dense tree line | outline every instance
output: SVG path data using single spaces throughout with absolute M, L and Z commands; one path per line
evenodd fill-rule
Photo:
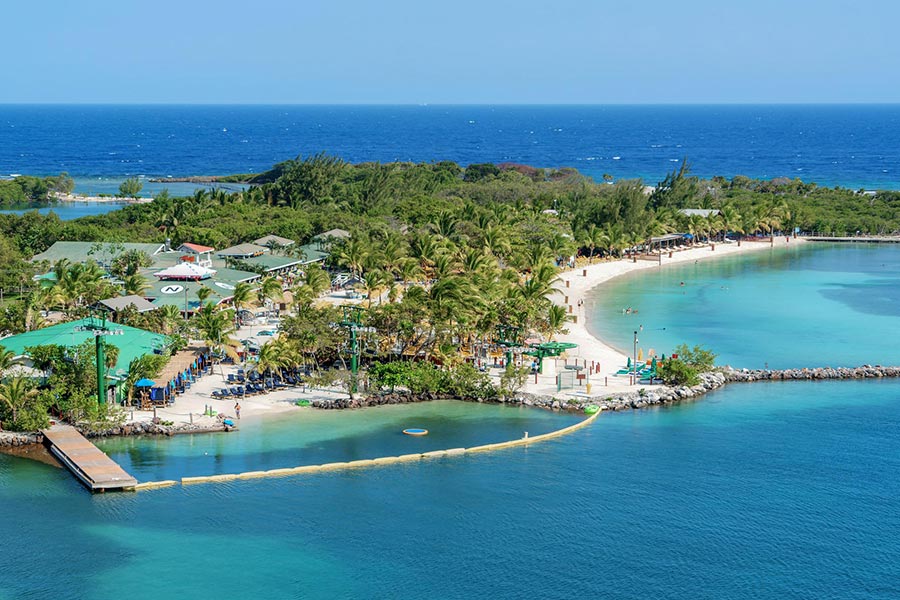
M 55 200 L 54 193 L 64 194 L 71 193 L 74 189 L 74 180 L 64 172 L 58 176 L 44 177 L 20 176 L 7 180 L 0 180 L 0 207 L 18 207 L 36 203 L 45 203 Z

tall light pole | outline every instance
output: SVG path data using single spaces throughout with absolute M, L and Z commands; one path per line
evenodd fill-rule
M 637 332 L 635 329 L 633 339 L 633 367 L 632 365 L 633 373 L 633 379 L 632 383 L 633 385 L 637 383 L 636 374 L 637 376 L 637 347 L 638 341 Z
M 109 335 L 123 335 L 124 331 L 120 329 L 111 329 L 107 327 L 106 318 L 105 313 L 100 320 L 95 321 L 93 314 L 90 318 L 88 324 L 76 327 L 75 331 L 91 331 L 95 339 L 95 351 L 97 378 L 97 382 L 98 404 L 106 404 L 106 387 L 107 371 L 105 363 L 105 357 L 103 337 Z

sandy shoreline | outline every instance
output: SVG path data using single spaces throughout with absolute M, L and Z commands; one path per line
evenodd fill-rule
M 120 204 L 142 204 L 152 202 L 153 198 L 137 197 L 97 196 L 86 196 L 78 194 L 55 194 L 56 203 L 65 203 L 69 204 L 80 203 Z
M 602 396 L 614 393 L 635 390 L 628 377 L 618 377 L 613 374 L 627 363 L 628 357 L 588 331 L 586 320 L 589 313 L 584 302 L 591 290 L 616 277 L 637 271 L 660 268 L 673 264 L 712 259 L 743 253 L 776 250 L 787 246 L 806 242 L 801 238 L 793 238 L 777 237 L 773 246 L 768 242 L 743 242 L 739 247 L 737 243 L 717 243 L 713 246 L 704 245 L 674 253 L 671 258 L 665 252 L 661 262 L 642 260 L 633 263 L 630 259 L 598 262 L 561 273 L 553 301 L 557 304 L 571 308 L 576 321 L 567 324 L 568 334 L 556 336 L 558 341 L 578 344 L 578 348 L 568 352 L 569 362 L 576 357 L 579 364 L 599 364 L 599 369 L 591 376 L 592 386 L 591 396 Z M 539 394 L 556 394 L 555 380 L 539 377 L 537 383 L 531 378 L 524 391 Z M 572 392 L 585 393 L 585 387 L 580 387 Z M 641 385 L 649 390 L 651 386 Z

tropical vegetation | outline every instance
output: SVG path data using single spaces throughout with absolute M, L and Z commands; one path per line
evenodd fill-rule
M 209 289 L 197 291 L 200 308 L 187 321 L 173 305 L 142 314 L 126 309 L 118 317 L 124 323 L 184 339 L 204 340 L 219 356 L 238 357 L 243 344 L 234 337 L 245 308 L 289 304 L 278 339 L 261 348 L 256 368 L 263 372 L 298 366 L 320 373 L 348 362 L 352 329 L 372 387 L 422 389 L 462 395 L 489 394 L 484 377 L 465 358 L 474 356 L 498 338 L 498 331 L 515 332 L 517 344 L 532 336 L 548 341 L 566 330 L 569 314 L 551 301 L 560 269 L 639 251 L 651 238 L 671 233 L 688 234 L 693 241 L 771 235 L 796 229 L 836 234 L 900 232 L 900 193 L 826 188 L 794 179 L 756 180 L 741 176 L 703 180 L 691 175 L 687 161 L 651 189 L 638 180 L 595 182 L 572 169 L 541 169 L 515 164 L 476 164 L 464 168 L 454 162 L 353 164 L 322 154 L 281 162 L 270 171 L 245 178 L 252 185 L 236 192 L 198 190 L 193 196 L 177 198 L 163 192 L 147 204 L 127 206 L 109 214 L 66 221 L 32 212 L 0 215 L 0 285 L 5 300 L 0 308 L 0 335 L 39 328 L 50 310 L 71 320 L 85 315 L 97 300 L 120 293 L 144 294 L 148 283 L 139 271 L 151 260 L 140 252 L 123 252 L 122 242 L 192 242 L 220 248 L 274 234 L 305 245 L 327 230 L 345 229 L 350 236 L 317 241 L 330 255 L 324 268 L 309 266 L 296 278 L 265 278 L 254 284 L 238 283 L 228 306 L 211 305 Z M 88 410 L 83 397 L 91 376 L 74 362 L 47 375 L 55 381 L 35 395 L 18 387 L 5 390 L 14 405 L 33 397 L 59 413 L 76 416 Z M 348 272 L 355 292 L 364 296 L 362 320 L 349 325 L 339 308 L 316 301 L 329 288 L 334 270 Z M 96 241 L 97 251 L 89 262 L 34 265 L 26 260 L 60 240 Z M 660 373 L 671 383 L 691 383 L 709 356 L 695 347 L 660 365 Z M 2 183 L 8 193 L 16 185 L 15 197 L 48 198 L 51 190 L 70 186 L 64 176 L 42 180 L 31 178 Z M 499 394 L 513 393 L 522 384 L 523 373 L 508 371 Z M 44 365 L 60 351 L 53 348 L 38 356 Z M 49 273 L 37 283 L 32 278 L 36 272 Z M 144 374 L 154 365 L 134 365 Z

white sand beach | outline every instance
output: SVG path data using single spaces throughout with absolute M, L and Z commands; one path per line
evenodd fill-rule
M 87 196 L 79 194 L 69 194 L 55 193 L 54 196 L 59 203 L 89 203 L 126 204 L 143 204 L 152 202 L 153 198 L 143 197 L 129 197 L 107 196 Z
M 628 357 L 591 334 L 586 327 L 587 307 L 584 302 L 589 291 L 615 277 L 640 270 L 664 268 L 668 265 L 692 261 L 709 260 L 740 253 L 776 250 L 789 244 L 805 243 L 802 238 L 786 238 L 782 236 L 775 238 L 774 246 L 768 241 L 742 242 L 740 246 L 736 242 L 697 246 L 691 249 L 674 252 L 670 258 L 668 253 L 664 253 L 660 262 L 640 259 L 633 263 L 631 259 L 598 262 L 561 273 L 554 302 L 567 308 L 571 305 L 575 321 L 567 324 L 568 333 L 557 336 L 556 340 L 578 344 L 578 348 L 567 352 L 567 363 L 572 364 L 576 361 L 581 365 L 599 364 L 599 368 L 590 377 L 591 391 L 588 395 L 585 387 L 577 387 L 571 391 L 572 395 L 598 397 L 620 392 L 633 391 L 636 386 L 632 385 L 629 377 L 615 376 L 615 372 L 626 365 Z M 554 374 L 538 376 L 537 383 L 531 376 L 525 389 L 529 393 L 552 395 L 557 393 Z M 646 384 L 639 387 L 650 389 Z
M 164 407 L 158 407 L 155 412 L 128 409 L 127 422 L 144 422 L 152 420 L 156 416 L 163 421 L 171 421 L 177 424 L 190 423 L 197 425 L 218 425 L 217 417 L 203 415 L 209 406 L 215 413 L 235 417 L 235 399 L 220 399 L 212 396 L 212 391 L 236 385 L 227 381 L 227 375 L 236 374 L 239 368 L 249 368 L 252 363 L 246 365 L 234 364 L 219 364 L 214 366 L 212 374 L 203 376 L 196 381 L 182 394 L 177 396 L 174 404 Z M 304 387 L 279 389 L 265 394 L 246 396 L 240 400 L 241 412 L 241 420 L 250 419 L 291 411 L 310 410 L 295 405 L 298 400 L 308 400 L 332 398 L 347 398 L 346 392 L 337 390 L 321 389 L 310 390 Z M 242 326 L 233 336 L 242 340 L 250 340 L 259 346 L 274 338 L 259 333 L 273 328 L 271 325 Z

